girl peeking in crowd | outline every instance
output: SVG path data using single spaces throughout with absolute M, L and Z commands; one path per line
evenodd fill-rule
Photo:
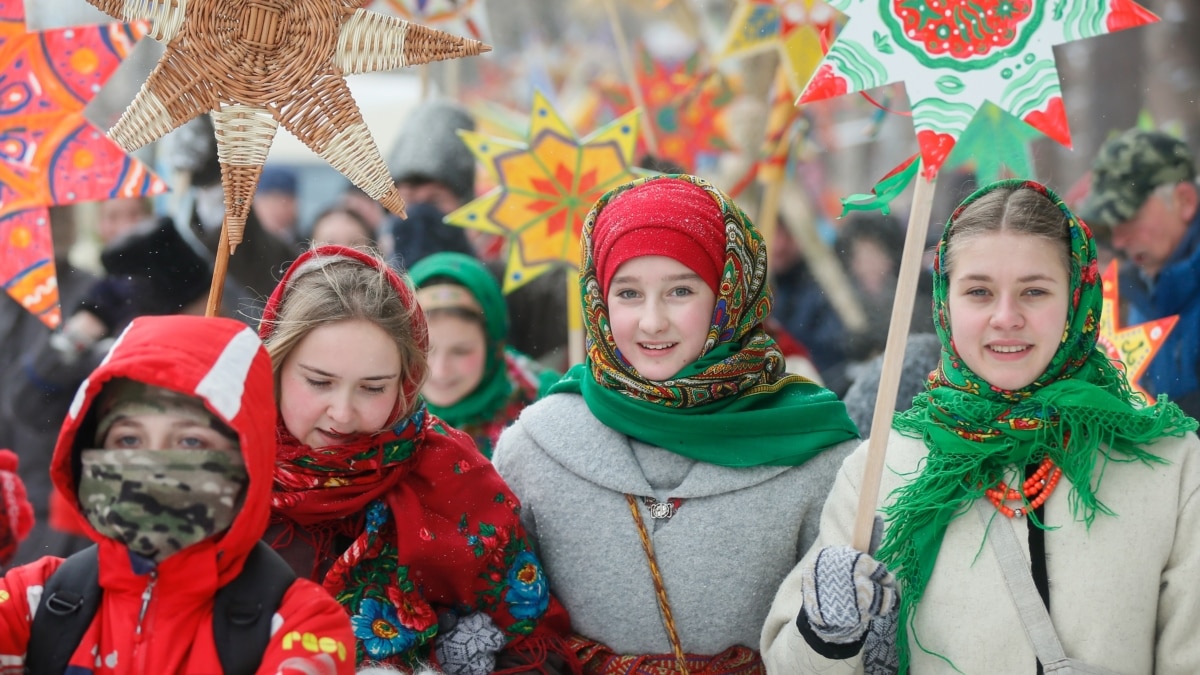
M 489 458 L 501 432 L 558 377 L 558 373 L 541 366 L 528 357 L 506 346 L 509 324 L 507 309 L 499 285 L 484 265 L 475 258 L 460 253 L 444 252 L 425 257 L 411 268 L 410 274 L 417 289 L 417 298 L 428 322 L 430 335 L 429 376 L 422 389 L 422 395 L 431 411 L 448 424 L 469 434 L 481 452 Z

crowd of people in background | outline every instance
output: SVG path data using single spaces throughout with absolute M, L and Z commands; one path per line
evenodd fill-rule
M 1165 133 L 1135 129 L 1113 137 L 1096 156 L 1085 201 L 1069 205 L 1045 185 L 1016 179 L 982 187 L 955 209 L 920 277 L 891 429 L 871 428 L 906 226 L 895 217 L 857 213 L 838 224 L 831 243 L 867 323 L 850 330 L 784 222 L 767 243 L 734 199 L 703 178 L 674 170 L 619 186 L 595 203 L 582 229 L 585 361 L 569 363 L 564 269 L 502 294 L 506 241 L 444 223 L 444 216 L 476 198 L 475 159 L 456 133 L 475 124 L 463 107 L 433 99 L 413 111 L 387 160 L 408 212 L 399 219 L 352 185 L 302 223 L 300 175 L 285 166 L 266 166 L 227 279 L 220 319 L 198 318 L 207 299 L 223 210 L 212 122 L 200 117 L 163 149 L 168 165 L 187 169 L 191 186 L 165 215 L 144 199 L 118 199 L 98 205 L 99 269 L 85 272 L 67 257 L 77 233 L 70 210 L 51 210 L 64 325 L 53 333 L 13 303 L 0 304 L 0 449 L 0 538 L 9 571 L 0 583 L 0 673 L 12 664 L 94 672 L 338 673 L 433 669 L 448 673 L 752 673 L 1039 672 L 1200 672 L 1200 604 L 1191 581 L 1200 566 L 1196 417 L 1200 415 L 1200 192 L 1191 148 Z M 1121 265 L 1121 325 L 1179 317 L 1140 381 L 1145 399 L 1096 346 L 1101 300 L 1097 246 L 1110 249 Z M 888 435 L 877 548 L 848 548 L 869 436 Z M 241 621 L 223 587 L 254 588 L 258 611 L 243 623 L 270 636 L 233 667 L 225 615 Z M 55 653 L 35 637 L 55 628 L 54 599 L 80 597 L 78 647 Z M 88 578 L 88 590 L 72 595 L 72 577 Z

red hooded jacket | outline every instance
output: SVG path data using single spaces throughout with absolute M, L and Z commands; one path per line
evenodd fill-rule
M 68 498 L 76 525 L 98 543 L 99 582 L 103 592 L 100 608 L 70 661 L 72 673 L 221 673 L 212 631 L 213 603 L 217 589 L 235 578 L 268 524 L 274 458 L 276 418 L 270 360 L 254 331 L 234 320 L 183 316 L 137 318 L 118 339 L 106 359 L 80 387 L 61 430 L 50 469 L 55 488 Z M 244 505 L 227 531 L 187 547 L 162 561 L 152 573 L 136 574 L 124 544 L 99 534 L 84 518 L 76 497 L 78 453 L 90 445 L 96 421 L 88 412 L 104 384 L 119 376 L 200 398 L 212 412 L 237 432 L 249 479 Z M 298 579 L 287 591 L 273 620 L 274 629 L 258 673 L 354 673 L 354 645 L 348 615 L 323 589 L 308 580 Z M 63 559 L 50 557 L 9 571 L 0 582 L 0 672 L 19 672 L 29 638 L 32 610 L 36 608 L 45 581 L 60 565 Z M 141 621 L 142 595 L 153 580 L 150 597 Z

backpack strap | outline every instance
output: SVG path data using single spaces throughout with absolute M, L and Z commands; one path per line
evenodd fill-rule
M 242 572 L 232 581 L 217 591 L 213 611 L 213 632 L 219 660 L 225 675 L 252 675 L 257 671 L 270 640 L 272 619 L 280 605 L 284 595 L 296 579 L 295 571 L 268 545 L 260 540 L 246 559 Z
M 35 611 L 24 666 L 25 674 L 61 673 L 66 670 L 70 658 L 81 641 L 100 604 L 101 592 L 99 584 L 98 547 L 94 544 L 65 559 L 58 569 L 48 578 L 43 587 L 43 593 Z
M 264 542 L 259 541 L 246 559 L 241 574 L 216 592 L 213 611 L 213 633 L 219 660 L 226 675 L 252 675 L 257 671 L 270 639 L 272 618 L 296 577 L 290 566 Z M 24 668 L 27 675 L 65 672 L 71 656 L 79 645 L 99 606 L 102 594 L 99 584 L 98 546 L 93 545 L 67 558 L 47 580 L 33 620 Z

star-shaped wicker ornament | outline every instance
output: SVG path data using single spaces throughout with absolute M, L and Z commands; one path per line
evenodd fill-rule
M 973 117 L 986 100 L 1064 145 L 1070 145 L 1070 135 L 1052 48 L 1058 45 L 1153 22 L 1158 18 L 1132 0 L 829 0 L 830 6 L 850 16 L 798 100 L 798 105 L 902 81 L 906 84 L 926 176 L 932 179 Z
M 489 52 L 489 46 L 361 8 L 371 0 L 88 0 L 92 5 L 121 20 L 149 19 L 152 24 L 150 35 L 166 45 L 165 54 L 109 135 L 129 152 L 138 149 L 201 114 L 212 112 L 222 173 L 228 239 L 231 249 L 241 241 L 243 226 L 269 149 L 280 124 L 392 213 L 403 215 L 403 202 L 343 76 L 384 70 Z
M 446 223 L 507 237 L 512 242 L 504 281 L 506 294 L 554 266 L 578 268 L 580 261 L 580 238 L 584 219 L 597 199 L 608 190 L 643 175 L 633 170 L 633 157 L 638 135 L 638 111 L 630 112 L 580 140 L 543 95 L 534 95 L 528 144 L 483 136 L 475 132 L 459 131 L 467 145 L 486 168 L 498 187 L 446 216 Z
M 1099 325 L 1098 348 L 1110 358 L 1124 365 L 1127 379 L 1133 389 L 1146 396 L 1148 402 L 1153 402 L 1153 397 L 1139 385 L 1139 379 L 1171 332 L 1179 317 L 1175 315 L 1131 326 L 1120 326 L 1119 277 L 1117 262 L 1113 260 L 1102 275 L 1102 311 Z

